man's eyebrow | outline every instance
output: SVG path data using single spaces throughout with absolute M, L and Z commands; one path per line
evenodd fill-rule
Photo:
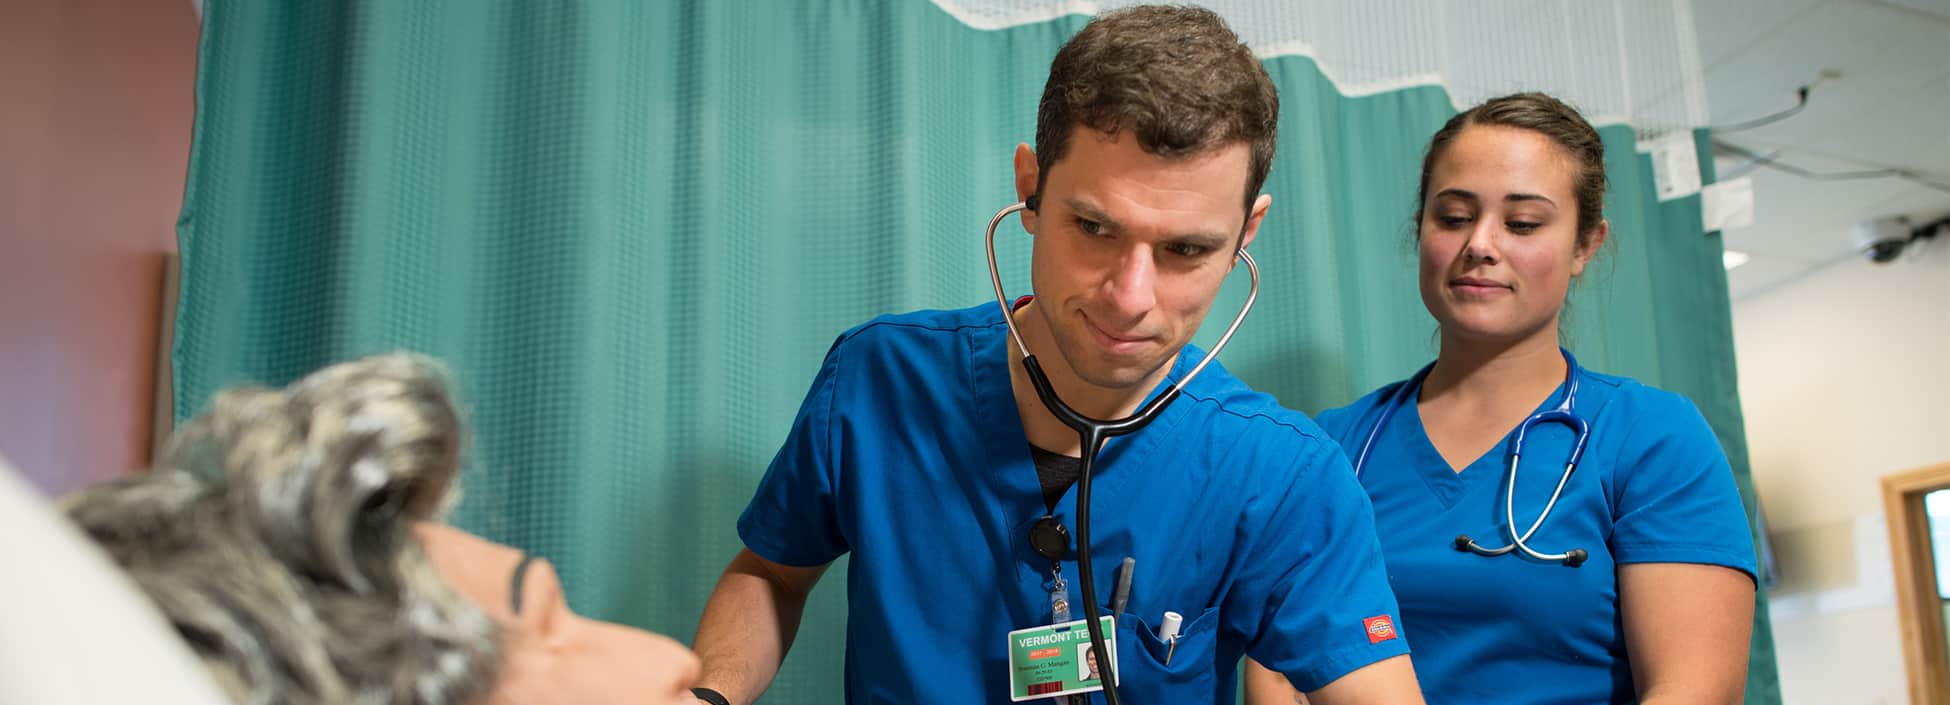
M 1109 229 L 1116 229 L 1120 226 L 1115 220 L 1101 210 L 1090 204 L 1072 197 L 1064 200 L 1065 206 L 1078 216 L 1099 223 Z

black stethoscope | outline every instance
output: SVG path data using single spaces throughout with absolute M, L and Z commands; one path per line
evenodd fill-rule
M 1095 597 L 1089 546 L 1090 489 L 1093 465 L 1102 446 L 1110 438 L 1134 433 L 1150 423 L 1224 348 L 1254 304 L 1259 286 L 1259 274 L 1254 261 L 1242 248 L 1235 253 L 1238 260 L 1246 264 L 1252 284 L 1241 310 L 1209 352 L 1184 377 L 1124 419 L 1098 420 L 1073 410 L 1058 397 L 1047 376 L 1025 344 L 1013 320 L 1013 312 L 1002 285 L 995 254 L 994 238 L 998 225 L 1010 214 L 1037 209 L 1037 196 L 1006 207 L 996 213 L 986 230 L 986 249 L 993 287 L 1010 337 L 1022 355 L 1022 364 L 1042 403 L 1063 423 L 1079 433 L 1082 451 L 1076 498 L 1077 550 L 1081 593 L 1092 649 L 1100 666 L 1103 691 L 1108 705 L 1118 705 L 1114 662 L 1105 645 Z M 1044 556 L 1059 561 L 1067 540 L 1054 520 L 1044 520 L 1032 532 L 1031 544 Z
M 1567 365 L 1564 397 L 1558 406 L 1529 416 L 1518 427 L 1511 451 L 1507 473 L 1506 504 L 1506 527 L 1513 541 L 1510 545 L 1492 549 L 1483 547 L 1466 534 L 1457 536 L 1454 542 L 1455 549 L 1492 557 L 1518 550 L 1538 560 L 1560 562 L 1569 567 L 1577 567 L 1588 559 L 1588 553 L 1580 547 L 1563 553 L 1547 554 L 1532 549 L 1526 543 L 1549 515 L 1576 467 L 1589 437 L 1588 422 L 1574 411 L 1574 403 L 1578 385 L 1578 364 L 1569 352 L 1560 348 Z M 1515 533 L 1514 494 L 1519 460 L 1527 432 L 1539 423 L 1562 423 L 1576 432 L 1576 440 L 1559 482 L 1537 520 L 1522 534 Z M 1412 402 L 1433 367 L 1432 363 L 1420 370 L 1405 384 L 1382 398 L 1382 414 L 1369 433 L 1355 462 L 1354 471 L 1358 481 L 1377 437 L 1400 406 Z

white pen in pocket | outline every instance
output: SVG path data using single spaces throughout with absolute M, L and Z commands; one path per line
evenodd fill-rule
M 1165 660 L 1165 665 L 1169 665 L 1175 650 L 1176 641 L 1182 622 L 1182 615 L 1172 611 L 1166 611 L 1157 632 L 1158 639 L 1167 644 L 1167 654 Z

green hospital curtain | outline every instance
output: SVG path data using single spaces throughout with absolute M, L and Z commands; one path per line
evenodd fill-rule
M 834 336 L 879 312 L 968 306 L 990 297 L 980 235 L 993 211 L 1012 201 L 1010 150 L 1033 137 L 1035 107 L 1050 56 L 1086 19 L 1077 15 L 993 32 L 968 28 L 925 1 L 781 3 L 604 1 L 208 2 L 200 54 L 194 144 L 179 232 L 184 273 L 173 357 L 178 419 L 197 413 L 220 387 L 245 382 L 280 384 L 331 362 L 399 348 L 431 353 L 455 369 L 474 429 L 457 524 L 552 559 L 578 612 L 688 638 L 716 576 L 740 544 L 733 526 Z M 1280 154 L 1267 187 L 1275 202 L 1253 249 L 1266 276 L 1260 302 L 1223 362 L 1250 383 L 1311 414 L 1410 372 L 1432 356 L 1433 324 L 1418 301 L 1409 221 L 1422 142 L 1455 109 L 1439 87 L 1347 98 L 1305 57 L 1266 61 L 1283 97 Z M 1628 127 L 1606 127 L 1614 245 L 1575 294 L 1569 340 L 1585 364 L 1688 394 L 1716 426 L 1750 497 L 1719 243 L 1700 232 L 1697 197 L 1659 202 Z M 765 702 L 828 703 L 840 697 L 844 611 L 844 559 L 816 591 L 797 644 Z M 1759 618 L 1749 702 L 1777 703 L 1770 634 Z M 1012 223 L 997 238 L 1010 291 L 1027 293 L 1027 240 Z M 1232 281 L 1212 315 L 1228 321 L 1245 288 Z

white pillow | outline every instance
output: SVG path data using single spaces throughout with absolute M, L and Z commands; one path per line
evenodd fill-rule
M 230 705 L 198 660 L 150 602 L 99 548 L 77 530 L 0 458 L 0 636 L 0 703 L 33 703 L 40 705 L 153 702 L 192 705 Z

